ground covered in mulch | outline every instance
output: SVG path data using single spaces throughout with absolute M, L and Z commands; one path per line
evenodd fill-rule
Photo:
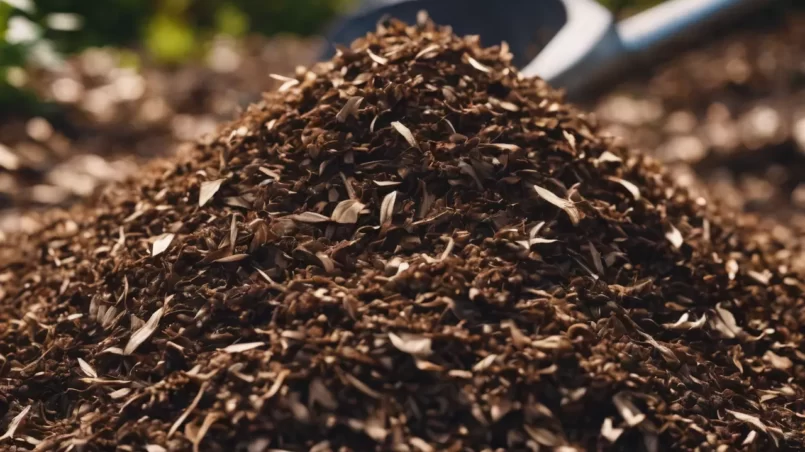
M 213 40 L 205 58 L 175 67 L 157 63 L 141 52 L 135 53 L 109 48 L 92 48 L 67 59 L 63 65 L 53 69 L 30 68 L 18 84 L 47 103 L 46 115 L 24 114 L 10 108 L 0 114 L 0 231 L 37 229 L 33 219 L 24 215 L 34 209 L 69 205 L 92 194 L 98 187 L 136 174 L 140 165 L 150 158 L 170 156 L 184 143 L 214 132 L 221 122 L 229 120 L 264 91 L 276 89 L 282 83 L 267 75 L 273 72 L 284 74 L 293 73 L 296 65 L 310 62 L 321 44 L 318 39 L 288 36 L 262 37 L 254 36 L 240 40 L 222 37 Z M 133 66 L 131 60 L 139 58 L 139 66 Z
M 481 49 L 474 38 L 458 38 L 427 23 L 408 27 L 392 21 L 334 58 L 288 80 L 219 133 L 168 161 L 149 165 L 135 180 L 111 186 L 66 213 L 48 212 L 39 234 L 10 236 L 0 247 L 0 325 L 0 403 L 4 447 L 21 450 L 337 450 L 662 450 L 800 449 L 805 446 L 803 414 L 803 285 L 781 242 L 676 185 L 653 159 L 629 152 L 599 134 L 596 123 L 539 80 L 520 77 L 505 46 Z
M 609 130 L 632 146 L 650 153 L 678 170 L 681 178 L 703 180 L 722 202 L 735 208 L 775 217 L 786 222 L 805 223 L 805 119 L 805 4 L 793 3 L 783 8 L 769 10 L 751 18 L 741 29 L 688 52 L 659 67 L 649 76 L 625 84 L 603 98 L 595 108 L 600 119 L 610 125 Z

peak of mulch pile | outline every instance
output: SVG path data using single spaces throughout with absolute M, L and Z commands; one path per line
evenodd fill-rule
M 657 164 L 618 148 L 597 134 L 595 125 L 542 81 L 520 77 L 505 46 L 481 49 L 476 38 L 459 38 L 426 22 L 412 27 L 392 21 L 327 62 L 298 73 L 218 135 L 172 161 L 149 166 L 138 180 L 111 188 L 66 214 L 49 213 L 47 228 L 32 237 L 12 236 L 0 249 L 0 378 L 2 447 L 13 450 L 334 450 L 456 451 L 473 450 L 724 450 L 804 447 L 803 284 L 788 268 L 786 251 L 770 239 L 753 241 L 753 231 L 669 182 Z

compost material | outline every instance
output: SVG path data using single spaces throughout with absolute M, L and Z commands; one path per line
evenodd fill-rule
M 604 98 L 595 109 L 602 121 L 611 124 L 611 131 L 625 140 L 630 147 L 644 150 L 691 177 L 690 166 L 722 201 L 736 208 L 775 217 L 801 231 L 805 225 L 805 93 L 805 5 L 801 2 L 777 2 L 777 8 L 764 9 L 742 28 L 676 58 L 659 68 L 652 74 L 638 75 L 638 81 L 626 83 Z
M 250 100 L 259 99 L 259 92 L 277 88 L 281 83 L 265 74 L 292 72 L 297 64 L 311 60 L 321 42 L 313 38 L 253 36 L 236 41 L 230 38 L 216 38 L 210 44 L 206 61 L 188 61 L 177 67 L 154 61 L 143 52 L 134 53 L 106 48 L 92 48 L 70 58 L 54 68 L 29 68 L 18 84 L 36 95 L 41 102 L 41 112 L 20 113 L 19 108 L 8 108 L 0 113 L 0 231 L 35 229 L 36 225 L 20 213 L 52 206 L 66 206 L 88 196 L 99 186 L 136 174 L 141 164 L 149 158 L 170 156 L 184 143 L 214 132 L 220 122 L 234 118 Z M 130 67 L 132 54 L 138 59 L 141 67 Z
M 170 160 L 148 166 L 131 182 L 114 185 L 68 212 L 46 214 L 44 230 L 30 236 L 12 235 L 0 248 L 0 417 L 1 446 L 9 450 L 400 451 L 670 450 L 799 449 L 804 448 L 803 285 L 780 242 L 671 182 L 657 162 L 619 147 L 598 133 L 598 126 L 540 80 L 519 76 L 505 45 L 482 49 L 474 37 L 459 38 L 423 19 L 411 27 L 392 20 L 325 63 L 298 72 L 218 134 Z

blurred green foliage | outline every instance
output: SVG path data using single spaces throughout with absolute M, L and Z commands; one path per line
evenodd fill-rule
M 252 31 L 271 35 L 284 32 L 305 35 L 314 33 L 335 16 L 348 10 L 356 0 L 0 0 L 0 33 L 3 33 L 11 13 L 23 15 L 45 28 L 42 38 L 54 41 L 61 52 L 72 53 L 91 46 L 143 46 L 158 60 L 170 62 L 179 61 L 193 54 L 211 36 L 221 33 L 236 36 Z M 47 18 L 53 13 L 73 13 L 83 19 L 82 28 L 76 31 L 63 31 L 46 28 Z M 30 13 L 12 8 L 9 3 L 17 5 L 19 1 L 31 3 L 35 9 Z M 0 50 L 0 65 L 10 65 L 5 50 L 9 45 L 4 41 Z
M 207 42 L 215 35 L 224 34 L 237 37 L 252 32 L 267 34 L 288 33 L 307 35 L 319 31 L 327 22 L 349 10 L 358 0 L 0 0 L 0 110 L 9 105 L 21 108 L 32 95 L 20 92 L 9 83 L 7 75 L 9 70 L 30 63 L 33 57 L 47 52 L 49 45 L 59 54 L 68 55 L 89 47 L 109 46 L 123 48 L 139 48 L 156 61 L 165 64 L 178 64 L 190 58 L 202 56 Z M 7 34 L 12 18 L 22 19 L 36 28 L 37 39 L 18 43 Z M 80 20 L 80 28 L 72 30 L 55 29 L 52 22 L 54 13 L 69 13 Z M 136 54 L 131 53 L 132 64 L 137 64 Z

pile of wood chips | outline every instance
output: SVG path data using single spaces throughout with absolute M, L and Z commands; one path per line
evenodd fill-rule
M 12 235 L 0 246 L 0 441 L 5 450 L 61 450 L 348 451 L 725 450 L 805 447 L 804 301 L 802 277 L 790 268 L 784 245 L 744 224 L 741 219 L 676 186 L 656 161 L 621 148 L 600 134 L 596 124 L 541 80 L 519 76 L 506 45 L 483 49 L 475 38 L 461 38 L 424 20 L 410 26 L 391 20 L 329 61 L 298 73 L 214 137 L 168 161 L 150 164 L 134 181 L 114 185 L 67 212 L 45 213 L 43 230 L 30 236 Z

